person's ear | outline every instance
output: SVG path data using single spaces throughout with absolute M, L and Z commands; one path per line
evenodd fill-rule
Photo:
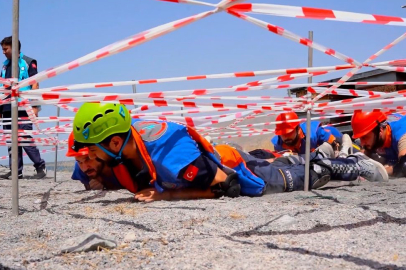
M 113 136 L 110 141 L 110 142 L 109 146 L 112 151 L 113 149 L 113 152 L 119 152 L 123 143 L 122 139 L 118 136 Z

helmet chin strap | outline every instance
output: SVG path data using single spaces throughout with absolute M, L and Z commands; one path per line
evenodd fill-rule
M 122 153 L 124 149 L 125 146 L 129 140 L 131 133 L 131 128 L 128 132 L 127 136 L 125 140 L 120 149 L 118 154 L 115 154 L 108 150 L 100 144 L 98 143 L 95 145 L 97 146 L 104 152 L 108 155 L 114 159 L 119 163 L 121 162 L 122 157 Z

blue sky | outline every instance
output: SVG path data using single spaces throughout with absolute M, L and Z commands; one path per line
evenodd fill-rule
M 263 29 L 222 12 L 209 17 L 125 52 L 79 68 L 41 83 L 40 87 L 46 87 L 67 84 L 142 79 L 239 71 L 302 67 L 307 65 L 307 47 L 298 44 L 268 32 Z M 208 7 L 164 2 L 152 0 L 119 0 L 111 1 L 101 0 L 95 1 L 73 0 L 66 1 L 44 0 L 20 0 L 20 39 L 22 43 L 22 52 L 29 56 L 37 59 L 40 71 L 72 60 L 116 41 L 150 28 L 208 10 Z M 253 15 L 258 18 L 283 27 L 302 36 L 307 36 L 308 30 L 313 30 L 315 41 L 362 61 L 402 34 L 406 29 L 401 27 L 324 21 Z M 325 8 L 347 11 L 406 17 L 406 9 L 401 9 L 406 0 L 339 0 L 311 0 L 307 1 L 289 0 L 262 1 L 259 3 L 267 3 Z M 141 92 L 208 87 L 227 86 L 244 82 L 248 79 L 229 79 L 221 80 L 183 82 L 154 85 L 142 85 L 136 89 Z M 11 35 L 12 27 L 12 0 L 0 1 L 2 20 L 0 31 L 0 38 Z M 319 52 L 314 52 L 314 65 L 318 66 L 343 64 L 343 62 Z M 383 55 L 377 61 L 405 58 L 404 42 Z M 57 109 L 45 106 L 41 115 L 55 115 Z M 114 89 L 105 89 L 106 92 L 132 92 L 131 87 Z M 274 92 L 267 94 L 285 96 L 286 92 Z M 340 75 L 340 72 L 319 79 L 327 79 Z M 43 156 L 47 160 L 53 159 L 53 154 L 48 154 Z M 7 154 L 4 146 L 0 151 L 0 156 Z M 66 111 L 61 115 L 71 115 Z M 213 4 L 217 1 L 207 0 Z

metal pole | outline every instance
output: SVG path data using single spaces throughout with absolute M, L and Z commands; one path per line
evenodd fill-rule
M 55 153 L 54 170 L 54 182 L 56 182 L 57 171 L 57 167 L 58 151 L 58 143 L 55 147 Z M 60 107 L 57 107 L 57 116 L 59 119 L 60 113 Z M 57 141 L 59 138 L 59 133 L 57 133 L 56 135 Z M 57 125 L 59 128 L 59 122 L 58 120 Z
M 309 191 L 309 187 L 310 167 L 310 145 L 311 123 L 311 112 L 310 107 L 309 107 L 308 107 L 307 111 L 306 132 L 306 139 L 305 166 L 305 184 L 304 189 L 305 191 Z M 308 49 L 308 67 L 312 67 L 313 65 L 313 50 L 310 46 Z M 311 102 L 312 97 L 310 92 L 308 91 L 307 90 L 307 94 L 308 106 L 309 106 L 310 106 Z M 309 40 L 313 41 L 313 31 L 309 31 Z M 312 77 L 308 77 L 308 83 L 312 83 Z
M 132 85 L 132 89 L 134 94 L 136 93 L 136 85 Z M 137 105 L 134 105 L 135 110 L 137 107 Z
M 11 168 L 12 176 L 12 211 L 14 215 L 19 215 L 19 206 L 18 165 L 18 90 L 14 91 L 16 92 L 12 91 L 12 96 L 16 99 L 11 103 L 12 111 L 12 158 L 12 164 Z M 13 0 L 12 42 L 12 78 L 19 78 L 19 65 L 18 67 L 19 54 L 19 0 Z

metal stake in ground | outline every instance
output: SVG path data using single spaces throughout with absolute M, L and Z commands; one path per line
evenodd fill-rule
M 18 161 L 18 89 L 12 90 L 12 96 L 14 99 L 11 104 L 12 110 L 12 147 L 11 145 L 12 153 L 12 164 L 11 168 L 12 176 L 12 211 L 14 215 L 19 215 L 19 204 Z M 19 78 L 19 68 L 18 64 L 19 56 L 19 0 L 13 0 L 12 40 L 12 78 Z
M 306 135 L 306 142 L 305 163 L 305 178 L 304 189 L 305 191 L 309 191 L 310 164 L 310 145 L 311 123 L 311 101 L 312 97 L 310 92 L 308 90 L 307 92 L 307 96 L 308 106 L 307 110 Z M 313 50 L 310 46 L 308 49 L 308 67 L 312 67 L 313 65 Z M 313 31 L 309 31 L 309 40 L 313 41 Z M 308 77 L 308 83 L 312 83 L 312 77 Z
M 55 147 L 55 153 L 54 170 L 54 182 L 56 182 L 57 168 L 58 151 L 58 144 L 56 144 Z M 59 119 L 60 113 L 60 107 L 57 107 L 57 116 Z M 56 134 L 56 138 L 58 141 L 59 137 L 59 133 Z M 59 120 L 57 123 L 57 127 L 59 127 Z
M 136 94 L 136 86 L 134 83 L 132 86 L 133 93 Z M 134 105 L 135 110 L 138 106 L 136 105 Z

